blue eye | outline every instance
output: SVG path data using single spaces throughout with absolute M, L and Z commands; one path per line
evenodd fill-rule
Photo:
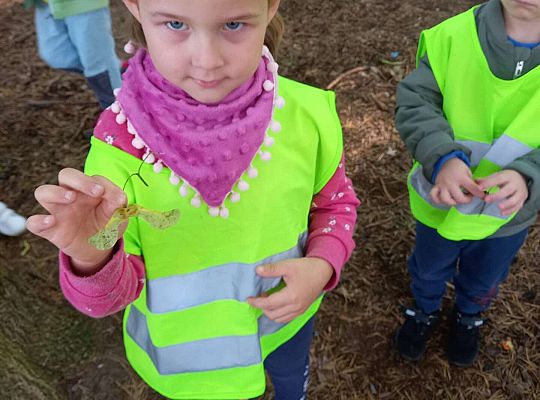
M 244 25 L 244 23 L 240 22 L 233 21 L 225 24 L 225 26 L 226 30 L 231 31 L 237 31 L 241 29 Z
M 166 24 L 169 29 L 176 31 L 181 31 L 186 29 L 187 27 L 185 23 L 184 22 L 176 21 L 171 21 Z

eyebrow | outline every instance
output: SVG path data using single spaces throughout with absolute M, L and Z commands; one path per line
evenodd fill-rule
M 151 13 L 152 18 L 161 17 L 176 21 L 185 21 L 189 19 L 179 15 L 168 14 L 170 13 L 156 11 L 156 12 Z M 223 19 L 225 21 L 230 21 L 247 20 L 257 18 L 261 15 L 257 13 L 249 13 L 245 14 L 228 17 Z
M 260 16 L 261 15 L 256 13 L 252 13 L 250 14 L 246 14 L 234 16 L 227 18 L 227 21 L 231 21 L 244 20 L 252 19 L 256 18 Z
M 151 17 L 162 17 L 167 18 L 173 20 L 184 20 L 187 19 L 181 16 L 171 14 L 157 11 L 151 13 Z

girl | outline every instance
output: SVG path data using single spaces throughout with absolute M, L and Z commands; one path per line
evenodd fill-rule
M 101 317 L 125 308 L 124 340 L 128 361 L 149 385 L 167 397 L 179 399 L 236 399 L 260 396 L 265 391 L 265 368 L 272 379 L 277 399 L 300 399 L 306 396 L 313 317 L 320 304 L 323 291 L 336 287 L 341 269 L 354 247 L 352 236 L 358 202 L 343 169 L 341 129 L 334 105 L 334 95 L 277 76 L 278 66 L 270 55 L 280 41 L 282 25 L 277 14 L 279 0 L 124 0 L 134 19 L 133 38 L 141 48 L 131 60 L 116 102 L 99 118 L 84 173 L 68 168 L 59 172 L 59 186 L 45 185 L 36 189 L 36 198 L 51 214 L 30 217 L 28 229 L 54 243 L 60 251 L 60 280 L 63 293 L 78 310 L 93 317 Z M 180 209 L 180 223 L 160 232 L 142 221 L 132 220 L 114 249 L 101 251 L 89 245 L 88 239 L 106 224 L 114 211 L 128 201 L 153 210 Z M 126 178 L 138 171 L 144 181 Z

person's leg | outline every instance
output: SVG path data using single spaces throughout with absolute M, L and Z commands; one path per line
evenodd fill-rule
M 446 289 L 446 282 L 452 279 L 455 272 L 456 265 L 463 242 L 455 242 L 445 239 L 439 235 L 437 231 L 418 222 L 416 230 L 416 244 L 413 252 L 408 261 L 408 265 L 411 278 L 411 288 L 415 301 L 415 307 L 407 308 L 404 312 L 405 320 L 402 326 L 398 329 L 395 339 L 397 350 L 401 357 L 410 361 L 419 361 L 423 356 L 429 339 L 434 331 L 439 319 L 439 312 L 441 301 Z
M 307 395 L 307 389 L 309 381 L 309 352 L 314 330 L 314 318 L 311 318 L 297 334 L 287 342 L 282 345 L 269 355 L 264 362 L 264 366 L 268 373 L 274 387 L 275 395 L 275 400 L 305 400 Z
M 83 67 L 83 72 L 90 87 L 95 93 L 102 108 L 109 106 L 114 100 L 113 89 L 121 87 L 121 77 L 120 72 L 121 64 L 116 54 L 114 39 L 112 31 L 110 12 L 108 6 L 100 9 L 77 15 L 66 17 L 65 19 L 70 39 L 76 48 Z
M 480 345 L 480 329 L 484 322 L 480 313 L 488 308 L 491 302 L 497 296 L 499 284 L 507 277 L 510 266 L 517 252 L 524 242 L 527 235 L 527 229 L 512 236 L 471 242 L 463 249 L 460 261 L 458 274 L 454 279 L 456 290 L 456 305 L 450 320 L 450 327 L 446 351 L 448 360 L 451 364 L 461 367 L 467 367 L 472 365 L 478 357 Z
M 439 235 L 436 230 L 426 226 L 418 222 L 416 229 L 416 241 L 414 250 L 408 261 L 408 266 L 411 277 L 411 288 L 417 307 L 425 313 L 430 314 L 440 309 L 442 298 L 446 290 L 446 282 L 450 281 L 456 272 L 456 266 L 461 250 L 465 243 L 448 240 Z
M 65 70 L 79 73 L 83 73 L 83 67 L 81 63 L 76 49 L 72 43 L 69 37 L 67 28 L 63 20 L 57 20 L 52 17 L 49 6 L 42 2 L 35 6 L 35 24 L 39 56 L 52 68 Z
M 456 303 L 459 311 L 468 314 L 475 314 L 486 310 L 498 293 L 498 286 L 506 279 L 511 263 L 527 237 L 528 229 L 511 236 L 470 242 L 463 250 L 460 260 L 459 271 L 454 280 L 456 291 Z

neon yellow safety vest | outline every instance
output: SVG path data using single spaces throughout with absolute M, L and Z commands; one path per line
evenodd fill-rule
M 477 32 L 473 9 L 449 19 L 431 29 L 422 32 L 419 43 L 417 62 L 427 53 L 431 67 L 443 97 L 443 112 L 454 132 L 455 141 L 467 147 L 472 151 L 471 166 L 474 178 L 483 178 L 500 170 L 517 158 L 524 155 L 540 146 L 540 136 L 537 123 L 540 100 L 540 66 L 525 75 L 514 80 L 503 80 L 493 75 L 481 47 Z M 488 204 L 478 198 L 467 204 L 450 207 L 435 204 L 428 195 L 433 186 L 424 176 L 421 165 L 416 161 L 407 179 L 412 213 L 420 222 L 437 230 L 440 235 L 450 240 L 480 240 L 493 234 L 502 226 L 510 221 L 514 216 L 502 216 L 497 203 Z
M 340 123 L 335 109 L 334 94 L 279 77 L 279 93 L 286 101 L 285 108 L 275 110 L 274 118 L 282 124 L 282 131 L 275 135 L 271 161 L 254 160 L 253 165 L 260 173 L 256 179 L 245 178 L 251 186 L 238 203 L 225 203 L 231 214 L 227 219 L 210 217 L 206 206 L 193 208 L 188 197 L 181 197 L 176 186 L 170 185 L 168 168 L 156 175 L 149 164 L 143 166 L 142 175 L 149 185 L 148 189 L 136 179 L 130 180 L 126 190 L 130 201 L 154 210 L 180 209 L 180 219 L 177 225 L 164 231 L 155 230 L 139 220 L 131 221 L 124 236 L 126 252 L 143 256 L 146 268 L 146 284 L 139 298 L 126 309 L 124 320 L 124 340 L 127 356 L 134 369 L 155 390 L 172 399 L 243 399 L 257 397 L 265 391 L 264 360 L 271 352 L 294 336 L 318 309 L 322 296 L 302 315 L 285 325 L 273 322 L 245 301 L 248 296 L 256 296 L 270 289 L 280 290 L 280 279 L 260 279 L 255 272 L 255 267 L 262 264 L 303 256 L 310 207 L 313 195 L 320 191 L 333 175 L 340 161 L 343 148 Z M 94 138 L 84 171 L 90 175 L 104 175 L 121 187 L 129 175 L 138 170 L 141 160 Z

